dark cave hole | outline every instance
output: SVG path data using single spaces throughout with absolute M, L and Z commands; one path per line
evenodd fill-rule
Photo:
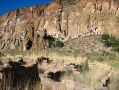
M 26 49 L 29 50 L 32 48 L 32 41 L 30 40 L 28 40 Z

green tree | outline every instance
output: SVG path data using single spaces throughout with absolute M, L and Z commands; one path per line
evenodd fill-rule
M 112 47 L 112 50 L 119 52 L 119 39 L 118 39 L 115 37 L 108 34 L 103 34 L 101 37 L 103 43 L 108 47 Z

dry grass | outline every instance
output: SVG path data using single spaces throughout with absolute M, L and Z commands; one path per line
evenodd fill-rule
M 41 83 L 38 83 L 34 86 L 30 86 L 28 81 L 28 83 L 25 83 L 24 87 L 20 85 L 18 85 L 14 87 L 12 85 L 12 79 L 9 78 L 8 80 L 3 79 L 1 83 L 0 81 L 0 90 L 42 90 L 42 86 Z
M 75 55 L 69 52 L 70 53 L 66 52 L 68 53 L 56 51 L 54 49 L 50 49 L 48 50 L 44 50 L 40 51 L 42 50 L 36 51 L 30 51 L 24 52 L 27 54 L 24 54 L 25 58 L 29 58 L 33 59 L 41 56 L 47 56 L 51 59 L 56 63 L 56 66 L 59 66 L 64 67 L 61 65 L 65 65 L 70 63 L 74 63 L 78 64 L 88 59 L 89 61 L 89 71 L 86 72 L 81 74 L 82 73 L 78 73 L 78 74 L 74 72 L 71 73 L 69 69 L 69 74 L 67 74 L 71 77 L 69 78 L 66 77 L 61 79 L 66 80 L 71 79 L 73 81 L 78 82 L 84 84 L 88 87 L 90 87 L 90 90 L 93 90 L 93 88 L 98 81 L 100 81 L 100 78 L 104 76 L 107 72 L 111 70 L 111 68 L 110 63 L 112 66 L 113 67 L 117 66 L 116 68 L 119 68 L 119 62 L 118 64 L 117 59 L 119 59 L 112 55 L 102 56 L 100 55 L 102 54 L 97 54 L 93 55 L 89 54 L 88 55 L 82 52 L 80 55 Z M 110 90 L 119 90 L 118 88 L 119 82 L 119 81 L 118 77 L 119 73 L 118 69 L 116 70 L 115 68 L 113 69 L 114 73 L 113 71 L 114 74 L 112 78 L 111 79 Z M 51 85 L 52 84 L 47 84 L 43 90 L 54 90 L 54 86 L 53 84 Z M 60 85 L 56 87 L 55 86 L 55 90 L 66 90 L 66 84 L 62 84 L 64 85 Z M 15 56 L 15 58 L 19 57 L 19 54 L 12 56 L 14 59 Z M 37 86 L 36 85 L 35 90 L 39 90 L 39 87 Z M 7 56 L 7 58 L 12 57 L 10 56 L 11 55 Z M 103 63 L 100 61 L 102 61 L 103 58 Z M 116 59 L 116 60 L 115 62 L 114 60 Z M 98 62 L 99 60 L 100 62 Z M 116 64 L 114 63 L 116 62 Z
M 118 71 L 116 70 L 113 71 L 113 77 L 112 75 L 111 81 L 109 86 L 110 90 L 119 90 L 119 69 Z

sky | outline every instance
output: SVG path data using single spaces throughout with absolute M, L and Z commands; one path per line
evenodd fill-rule
M 27 6 L 31 6 L 35 5 L 44 4 L 51 2 L 53 0 L 0 0 L 0 16 L 4 14 L 13 10 L 22 8 Z

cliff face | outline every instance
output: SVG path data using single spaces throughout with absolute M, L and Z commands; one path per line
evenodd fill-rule
M 95 35 L 99 34 L 106 33 L 112 34 L 118 37 L 119 37 L 119 8 L 118 1 L 114 0 L 77 0 L 75 5 L 61 4 L 54 2 L 46 6 L 46 5 L 38 7 L 31 7 L 13 11 L 13 12 L 7 14 L 0 17 L 0 48 L 3 49 L 11 49 L 28 50 L 32 48 L 36 49 L 37 48 L 43 49 L 48 47 L 48 41 L 44 39 L 44 35 L 51 35 L 58 38 L 65 40 L 69 38 L 73 38 L 90 35 Z

